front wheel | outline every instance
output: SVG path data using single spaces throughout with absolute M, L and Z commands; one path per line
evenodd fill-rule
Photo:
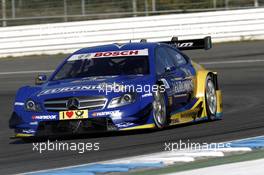
M 213 120 L 215 118 L 217 110 L 217 99 L 215 87 L 214 83 L 211 77 L 209 75 L 206 80 L 205 98 L 206 102 L 206 107 L 208 118 L 209 120 Z
M 166 107 L 165 98 L 164 94 L 158 91 L 154 93 L 153 110 L 153 114 L 154 120 L 156 127 L 160 129 L 165 127 L 167 124 L 168 123 L 167 118 L 167 111 Z

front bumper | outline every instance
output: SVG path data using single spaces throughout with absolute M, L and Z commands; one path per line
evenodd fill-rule
M 11 129 L 15 129 L 15 137 L 17 137 L 44 136 L 81 134 L 100 132 L 112 131 L 127 130 L 137 129 L 154 128 L 152 112 L 152 105 L 148 104 L 142 109 L 136 112 L 132 115 L 128 115 L 127 111 L 131 111 L 131 106 L 123 107 L 119 109 L 121 112 L 127 114 L 118 120 L 113 120 L 110 114 L 103 116 L 91 116 L 97 112 L 90 111 L 88 119 L 68 120 L 45 120 L 35 121 L 29 120 L 25 121 L 23 117 L 19 116 L 16 112 L 13 113 L 11 118 L 9 122 L 9 126 Z M 33 113 L 29 116 L 34 115 Z M 132 110 L 136 111 L 135 109 Z

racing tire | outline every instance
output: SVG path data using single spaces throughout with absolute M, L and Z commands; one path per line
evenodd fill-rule
M 207 76 L 206 81 L 205 95 L 205 99 L 207 115 L 209 120 L 214 120 L 216 115 L 217 109 L 217 99 L 215 86 L 213 80 L 211 76 Z
M 154 100 L 152 104 L 153 108 L 153 115 L 154 121 L 156 128 L 157 129 L 161 129 L 168 125 L 167 113 L 167 109 L 165 99 L 165 95 L 159 91 L 153 93 L 154 95 Z

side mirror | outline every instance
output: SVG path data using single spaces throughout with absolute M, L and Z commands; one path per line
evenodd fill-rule
M 35 85 L 40 85 L 46 82 L 47 80 L 47 76 L 45 75 L 38 75 L 35 79 Z

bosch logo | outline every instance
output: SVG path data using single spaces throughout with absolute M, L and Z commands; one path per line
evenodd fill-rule
M 95 55 L 95 57 L 100 57 L 115 56 L 125 56 L 134 55 L 138 55 L 139 53 L 139 51 L 137 50 L 131 50 L 127 51 L 121 51 L 105 52 L 97 52 Z

